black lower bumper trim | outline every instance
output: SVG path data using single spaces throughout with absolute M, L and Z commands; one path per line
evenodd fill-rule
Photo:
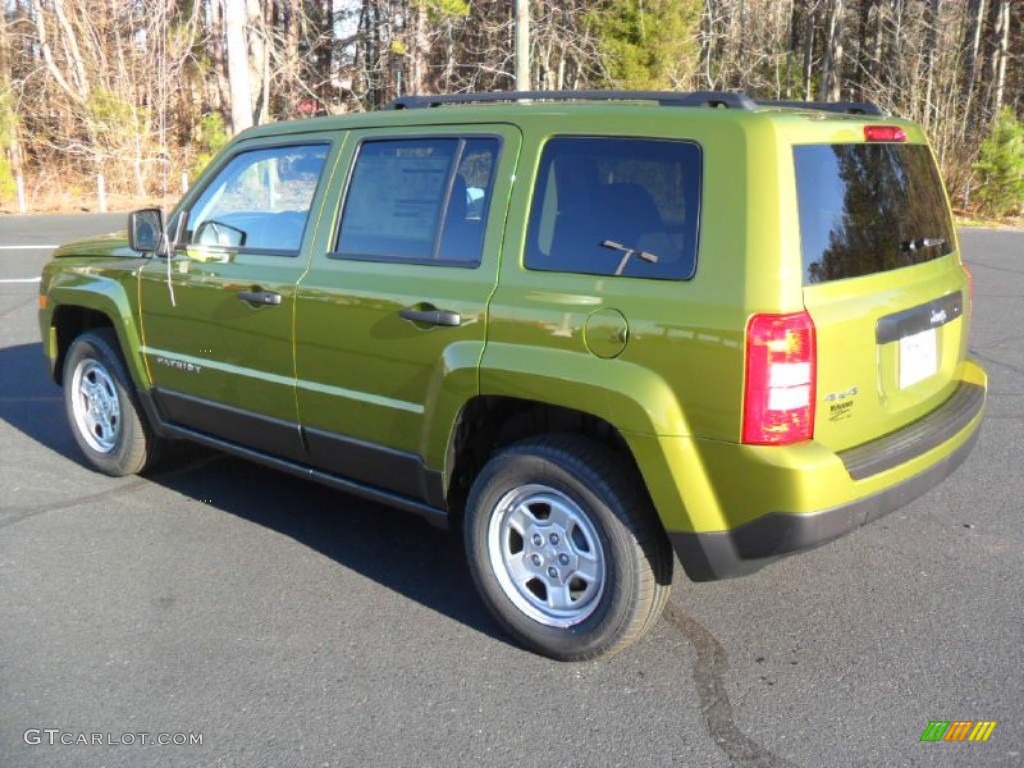
M 973 433 L 958 449 L 923 472 L 885 490 L 843 506 L 811 514 L 770 513 L 730 531 L 702 533 L 670 532 L 669 537 L 689 577 L 694 581 L 706 581 L 749 574 L 784 556 L 819 546 L 907 504 L 933 487 L 950 474 L 962 463 L 976 442 L 980 429 L 975 429 Z
M 961 431 L 974 419 L 984 406 L 986 389 L 982 386 L 968 382 L 962 382 L 954 394 L 932 413 L 900 430 L 884 437 L 838 454 L 853 479 L 860 480 L 902 464 L 934 448 L 952 438 Z

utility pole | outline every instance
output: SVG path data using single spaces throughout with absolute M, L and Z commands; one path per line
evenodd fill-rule
M 515 0 L 516 38 L 515 90 L 524 91 L 531 90 L 530 79 L 530 63 L 529 0 Z

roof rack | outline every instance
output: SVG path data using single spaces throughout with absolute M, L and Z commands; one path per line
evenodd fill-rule
M 534 91 L 507 91 L 421 96 L 406 96 L 397 98 L 388 104 L 384 109 L 404 109 L 427 108 L 456 104 L 505 102 L 529 100 L 538 101 L 651 101 L 663 106 L 708 107 L 721 107 L 739 109 L 754 109 L 757 103 L 743 93 L 705 91 L 691 92 L 603 90 L 551 91 L 538 90 Z
M 668 91 L 592 90 L 568 91 L 534 90 L 528 91 L 503 91 L 441 95 L 403 96 L 392 101 L 384 107 L 393 110 L 430 108 L 455 104 L 490 103 L 524 101 L 644 101 L 655 102 L 662 106 L 685 107 L 704 107 L 752 110 L 760 106 L 816 110 L 848 114 L 881 115 L 885 114 L 877 105 L 867 102 L 834 102 L 812 101 L 755 100 L 744 93 L 725 91 L 672 92 Z

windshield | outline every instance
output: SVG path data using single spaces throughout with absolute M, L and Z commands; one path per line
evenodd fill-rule
M 883 272 L 928 261 L 952 253 L 955 243 L 952 223 L 942 183 L 927 145 L 869 144 L 811 145 L 794 147 L 805 285 Z

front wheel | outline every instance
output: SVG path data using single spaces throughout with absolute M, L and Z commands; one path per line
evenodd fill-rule
M 668 541 L 639 482 L 623 458 L 584 438 L 571 435 L 556 435 L 515 444 L 490 459 L 474 484 L 468 501 L 464 531 L 468 562 L 482 597 L 496 619 L 525 646 L 558 660 L 583 660 L 616 653 L 640 637 L 661 612 L 670 587 L 673 558 Z
M 116 476 L 136 474 L 151 464 L 157 451 L 157 440 L 149 428 L 136 401 L 133 388 L 119 353 L 116 336 L 111 329 L 97 329 L 83 333 L 72 342 L 65 361 L 63 382 L 66 412 L 76 443 L 91 465 L 105 474 Z

